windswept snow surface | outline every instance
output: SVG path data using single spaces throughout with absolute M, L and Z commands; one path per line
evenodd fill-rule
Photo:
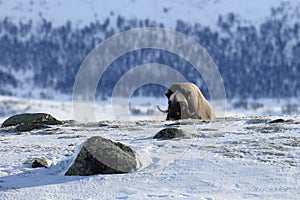
M 218 119 L 210 123 L 205 123 L 198 120 L 168 121 L 159 119 L 155 113 L 155 120 L 141 120 L 146 118 L 143 112 L 139 115 L 134 116 L 133 120 L 121 121 L 109 119 L 109 103 L 103 103 L 96 106 L 97 112 L 101 112 L 103 119 L 96 123 L 78 123 L 69 121 L 64 124 L 46 129 L 20 133 L 10 132 L 6 129 L 0 129 L 0 199 L 300 199 L 300 115 L 260 116 L 246 116 L 242 117 L 238 115 L 224 119 Z M 97 175 L 84 177 L 76 176 L 71 177 L 63 175 L 74 159 L 82 143 L 90 137 L 96 135 L 124 143 L 134 149 L 138 154 L 139 169 L 133 173 L 112 175 Z M 47 112 L 60 119 L 70 119 L 72 108 L 68 102 L 30 101 L 30 109 L 25 102 L 29 100 L 7 97 L 1 97 L 1 107 L 5 99 L 6 112 L 14 108 L 17 113 L 26 111 Z M 166 127 L 178 127 L 195 136 L 191 139 L 167 140 L 156 140 L 152 138 L 157 132 Z M 45 157 L 50 163 L 50 168 L 30 168 L 33 160 L 40 157 Z M 270 123 L 273 119 L 284 119 L 282 123 Z M 136 108 L 145 108 L 150 105 L 146 104 Z

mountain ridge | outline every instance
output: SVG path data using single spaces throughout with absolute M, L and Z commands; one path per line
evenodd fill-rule
M 224 82 L 228 98 L 271 98 L 296 97 L 300 95 L 300 83 L 298 79 L 300 72 L 298 56 L 300 52 L 300 23 L 291 21 L 291 16 L 298 20 L 300 17 L 289 12 L 291 3 L 281 3 L 279 7 L 270 9 L 271 14 L 258 24 L 244 24 L 238 15 L 233 13 L 217 16 L 218 20 L 212 27 L 197 23 L 193 23 L 182 20 L 176 20 L 176 26 L 172 29 L 187 35 L 201 44 L 208 52 L 218 66 Z M 76 74 L 83 60 L 93 48 L 106 39 L 118 33 L 132 28 L 151 27 L 162 27 L 169 28 L 168 25 L 155 20 L 134 18 L 128 18 L 117 14 L 113 20 L 110 16 L 101 21 L 96 20 L 83 27 L 78 26 L 71 21 L 58 25 L 41 16 L 36 22 L 30 21 L 20 21 L 16 22 L 8 17 L 0 18 L 0 52 L 3 57 L 0 61 L 0 75 L 1 79 L 0 94 L 39 98 L 54 98 L 59 94 L 71 95 Z M 120 77 L 134 66 L 154 62 L 171 66 L 187 77 L 188 80 L 197 84 L 208 98 L 209 93 L 204 82 L 189 63 L 170 53 L 157 50 L 144 49 L 139 51 L 130 52 L 116 60 L 109 68 L 104 77 L 99 83 L 97 97 L 105 99 L 110 96 L 114 86 Z M 160 96 L 164 94 L 165 88 L 159 86 L 147 85 L 137 91 L 136 95 Z

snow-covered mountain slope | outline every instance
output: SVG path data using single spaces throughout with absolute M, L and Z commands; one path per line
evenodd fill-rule
M 24 0 L 6 1 L 0 0 L 0 75 L 0 95 L 7 95 L 31 98 L 56 99 L 63 94 L 71 98 L 76 75 L 83 61 L 92 49 L 108 38 L 119 33 L 133 28 L 157 26 L 171 28 L 192 38 L 204 47 L 218 67 L 225 86 L 227 98 L 276 98 L 299 97 L 300 91 L 300 82 L 298 78 L 300 73 L 300 63 L 298 58 L 300 50 L 300 27 L 298 23 L 300 16 L 299 1 L 265 0 L 242 1 L 236 0 L 147 1 L 143 0 L 137 1 L 128 0 L 104 1 L 80 0 L 68 1 Z M 197 84 L 206 97 L 210 96 L 201 74 L 197 73 L 190 63 L 178 56 L 158 49 L 142 49 L 129 52 L 115 60 L 109 67 L 99 81 L 96 97 L 100 99 L 109 98 L 118 80 L 128 71 L 138 65 L 149 63 L 157 63 L 169 66 L 179 72 L 189 81 Z M 153 84 L 138 89 L 137 95 L 162 97 L 165 89 Z M 132 44 L 136 40 L 141 40 L 142 38 L 134 38 L 126 44 Z M 111 49 L 106 53 L 112 53 L 115 49 Z
M 42 0 L 14 0 L 8 1 L 0 0 L 0 18 L 7 17 L 17 22 L 20 20 L 31 20 L 35 21 L 43 18 L 53 23 L 53 25 L 64 25 L 68 20 L 80 27 L 85 26 L 96 20 L 103 20 L 108 17 L 112 17 L 120 15 L 126 18 L 148 19 L 163 23 L 168 27 L 174 28 L 177 20 L 182 20 L 191 23 L 199 23 L 210 27 L 216 25 L 219 15 L 225 15 L 229 13 L 234 13 L 239 16 L 244 23 L 250 22 L 253 24 L 260 22 L 271 14 L 271 7 L 276 8 L 282 3 L 287 4 L 293 13 L 299 13 L 299 1 L 295 0 L 254 0 L 250 1 L 230 0 L 191 0 L 187 1 L 183 0 L 168 0 L 164 1 L 156 0 L 116 0 L 112 1 L 100 0 L 80 0 L 66 1 L 54 0 L 50 1 Z

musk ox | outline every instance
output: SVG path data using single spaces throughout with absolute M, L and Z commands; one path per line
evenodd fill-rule
M 164 111 L 158 107 L 161 112 L 167 113 L 167 120 L 171 120 L 186 119 L 190 118 L 195 119 L 199 119 L 207 121 L 212 120 L 214 115 L 213 110 L 210 104 L 205 98 L 199 89 L 196 85 L 192 83 L 187 82 L 185 83 L 175 83 L 169 88 L 165 94 L 168 99 L 168 110 Z

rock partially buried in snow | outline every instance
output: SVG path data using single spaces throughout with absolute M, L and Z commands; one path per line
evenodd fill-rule
M 20 124 L 16 126 L 15 130 L 18 132 L 22 132 L 31 131 L 35 129 L 40 129 L 49 128 L 49 126 L 41 124 Z
M 74 175 L 85 176 L 97 174 L 111 174 L 128 173 L 133 171 L 137 169 L 137 161 L 136 152 L 129 147 L 123 144 L 118 142 L 114 142 L 108 139 L 103 138 L 99 136 L 94 136 L 85 141 L 77 157 L 74 162 L 67 171 L 64 175 Z
M 290 120 L 285 120 L 280 118 L 278 119 L 272 120 L 269 122 L 270 124 L 281 123 L 291 123 L 294 121 Z
M 191 138 L 191 135 L 188 134 L 182 130 L 177 128 L 166 128 L 162 130 L 157 133 L 154 137 L 154 139 L 166 139 L 183 138 Z
M 26 131 L 30 131 L 34 129 L 48 128 L 47 127 L 46 125 L 53 125 L 62 124 L 62 122 L 56 119 L 52 116 L 50 114 L 42 113 L 23 113 L 25 114 L 20 114 L 9 117 L 8 119 L 4 121 L 1 127 L 2 128 L 13 126 L 16 126 L 16 131 L 21 131 L 19 132 Z
M 35 159 L 35 160 L 32 165 L 32 168 L 38 168 L 43 167 L 47 168 L 49 167 L 49 163 L 47 159 L 45 158 L 39 158 Z

